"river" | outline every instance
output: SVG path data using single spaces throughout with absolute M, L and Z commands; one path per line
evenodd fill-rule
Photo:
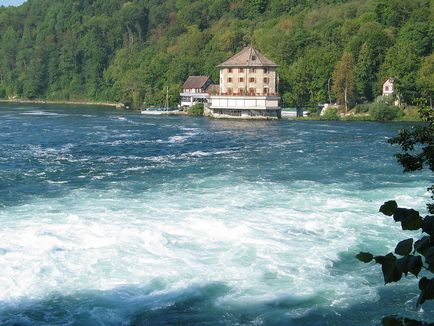
M 429 196 L 426 190 L 431 181 L 427 172 L 404 174 L 392 155 L 399 150 L 387 144 L 386 140 L 408 124 L 356 122 L 290 121 L 233 121 L 202 118 L 143 116 L 137 113 L 105 108 L 0 104 L 0 323 L 11 325 L 163 325 L 171 324 L 232 325 L 377 325 L 383 315 L 394 314 L 429 319 L 428 312 L 415 309 L 418 292 L 416 280 L 412 276 L 400 283 L 384 286 L 380 266 L 359 263 L 354 257 L 361 250 L 383 255 L 393 250 L 398 241 L 414 234 L 402 232 L 393 219 L 377 213 L 379 207 L 385 200 L 396 199 L 400 205 L 423 210 Z

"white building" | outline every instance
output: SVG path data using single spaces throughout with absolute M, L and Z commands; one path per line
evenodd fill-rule
M 195 104 L 200 103 L 208 103 L 210 95 L 209 94 L 209 89 L 212 85 L 212 81 L 209 76 L 189 76 L 182 87 L 182 92 L 180 93 L 181 101 L 181 107 L 186 108 L 190 107 Z
M 392 94 L 393 94 L 394 90 L 394 81 L 391 77 L 384 82 L 382 89 L 382 96 L 388 96 Z
M 268 119 L 277 119 L 281 117 L 280 98 L 278 91 L 278 76 L 276 71 L 277 65 L 273 62 L 265 57 L 258 51 L 251 47 L 246 47 L 240 52 L 218 66 L 220 70 L 220 82 L 218 94 L 210 96 L 211 105 L 205 110 L 207 115 L 217 118 L 239 118 Z

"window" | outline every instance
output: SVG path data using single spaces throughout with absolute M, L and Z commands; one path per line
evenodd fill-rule
M 232 68 L 229 68 L 228 71 L 228 73 L 232 73 Z
M 270 83 L 269 82 L 269 78 L 268 77 L 264 77 L 263 82 L 266 84 Z
M 256 61 L 256 56 L 253 55 L 252 57 L 252 61 Z
M 244 73 L 244 69 L 242 68 L 240 68 L 239 71 L 239 73 Z
M 254 77 L 250 77 L 249 80 L 249 82 L 254 83 L 255 82 L 255 78 Z
M 268 88 L 264 88 L 263 90 L 263 94 L 268 95 L 269 93 L 269 89 Z
M 253 88 L 249 88 L 249 94 L 250 96 L 254 96 L 255 94 L 255 89 Z
M 230 95 L 232 95 L 232 91 L 233 93 L 232 88 L 227 88 L 227 93 Z
M 268 73 L 268 68 L 264 68 L 264 72 L 265 74 Z
M 256 69 L 254 68 L 250 68 L 249 71 L 251 73 L 256 73 Z
M 242 78 L 239 78 L 239 82 L 242 83 L 244 82 L 244 78 L 240 77 Z
M 232 78 L 230 77 L 227 79 L 228 83 L 232 83 Z
M 385 86 L 385 91 L 389 91 L 389 86 Z
M 242 95 L 244 94 L 244 89 L 242 88 L 239 89 L 239 94 Z

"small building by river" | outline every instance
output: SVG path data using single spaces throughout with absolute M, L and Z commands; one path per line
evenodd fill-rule
M 243 50 L 218 66 L 220 73 L 220 79 L 219 90 L 217 94 L 210 95 L 210 105 L 206 107 L 205 114 L 212 117 L 219 118 L 277 119 L 281 118 L 280 97 L 278 93 L 278 83 L 277 64 L 267 58 L 253 47 L 245 47 Z
M 182 87 L 182 91 L 180 95 L 181 101 L 181 108 L 187 108 L 199 103 L 206 104 L 209 100 L 209 88 L 212 87 L 212 79 L 208 76 L 189 76 L 185 82 Z

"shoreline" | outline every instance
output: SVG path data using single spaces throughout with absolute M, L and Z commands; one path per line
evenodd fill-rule
M 68 101 L 64 100 L 64 101 L 60 100 L 56 101 L 48 100 L 35 100 L 13 99 L 15 100 L 0 99 L 0 103 L 13 104 L 46 104 L 50 105 L 54 104 L 67 105 L 81 105 L 104 106 L 113 107 L 121 109 L 125 109 L 125 105 L 121 103 L 109 102 L 102 102 L 80 101 Z

